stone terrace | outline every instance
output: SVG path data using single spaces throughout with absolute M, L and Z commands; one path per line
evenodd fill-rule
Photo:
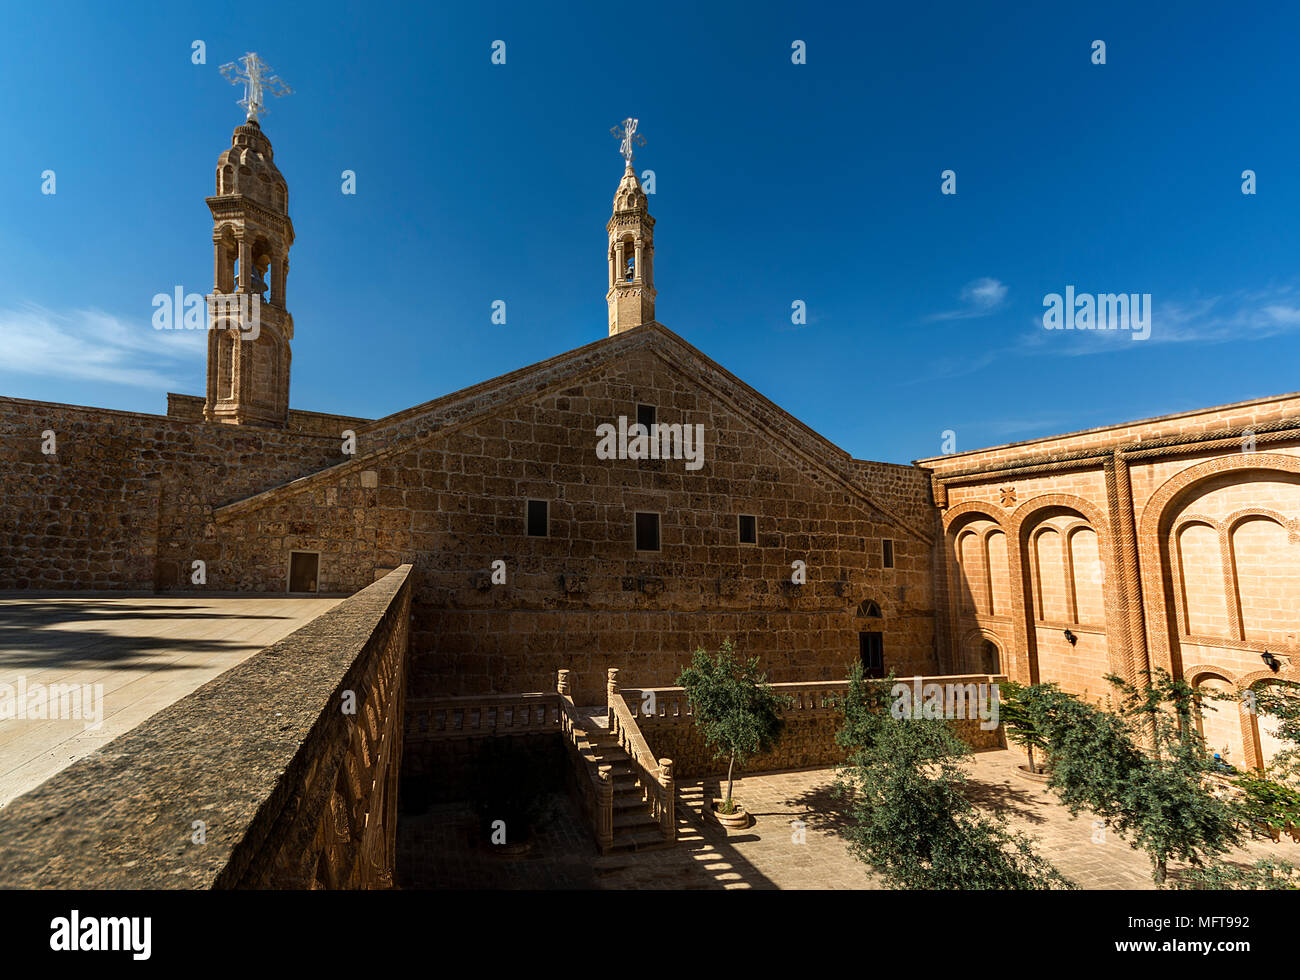
M 80 719 L 0 719 L 0 807 L 240 662 L 277 641 L 340 602 L 339 598 L 300 597 L 120 596 L 88 593 L 42 596 L 24 593 L 0 595 L 0 683 L 17 687 L 21 677 L 29 690 L 35 685 L 104 685 L 102 725 L 91 729 Z
M 398 834 L 397 884 L 406 888 L 542 889 L 879 889 L 882 884 L 851 855 L 843 836 L 843 807 L 831 794 L 833 770 L 817 769 L 745 776 L 737 780 L 735 794 L 756 817 L 749 829 L 728 834 L 701 817 L 705 796 L 718 793 L 718 780 L 680 780 L 677 806 L 678 832 L 677 846 L 667 850 L 600 856 L 575 804 L 558 792 L 547 799 L 548 812 L 538 823 L 544 828 L 528 854 L 517 857 L 496 853 L 476 841 L 477 821 L 469 806 L 439 805 L 418 816 L 401 815 Z M 1019 778 L 1011 771 L 1023 759 L 1020 751 L 990 750 L 973 756 L 971 796 L 977 804 L 1005 815 L 1013 827 L 1036 839 L 1039 852 L 1084 889 L 1153 889 L 1148 859 L 1112 832 L 1094 844 L 1093 818 L 1085 813 L 1075 820 L 1043 785 Z M 1268 855 L 1300 861 L 1300 847 L 1284 838 L 1282 844 L 1255 840 L 1232 858 L 1246 864 Z M 791 824 L 798 819 L 806 823 L 806 844 L 793 844 Z

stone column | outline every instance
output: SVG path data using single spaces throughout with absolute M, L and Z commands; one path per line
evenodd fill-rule
M 559 669 L 557 672 L 557 691 L 560 695 L 565 696 L 570 694 L 569 669 Z
M 620 696 L 619 691 L 620 691 L 618 678 L 619 672 L 619 668 L 609 668 L 607 671 L 607 706 L 611 706 L 615 703 L 614 699 Z M 611 716 L 610 723 L 612 727 L 613 720 Z
M 644 270 L 643 261 L 643 240 L 639 238 L 635 242 L 635 260 L 634 281 L 639 283 L 643 281 L 643 274 Z
M 251 286 L 252 279 L 250 275 L 252 258 L 251 253 L 251 245 L 241 237 L 238 241 L 238 280 L 235 284 L 235 291 L 248 291 L 244 286 Z
M 1112 669 L 1117 669 L 1131 683 L 1143 685 L 1147 682 L 1145 674 L 1151 667 L 1146 639 L 1136 520 L 1128 462 L 1121 449 L 1116 449 L 1107 476 L 1114 479 L 1114 510 L 1110 523 L 1110 532 L 1118 547 L 1112 547 L 1117 581 L 1114 585 L 1124 620 L 1119 630 L 1108 632 L 1108 640 L 1127 641 L 1118 658 L 1112 653 Z
M 599 783 L 597 801 L 597 842 L 602 853 L 606 853 L 612 846 L 613 840 L 613 799 L 612 766 L 600 766 L 598 771 Z
M 675 840 L 675 783 L 673 775 L 673 760 L 664 758 L 658 760 L 661 770 L 661 778 L 666 794 L 665 805 L 660 814 L 660 822 L 661 830 L 667 840 Z
M 625 245 L 621 238 L 616 244 L 615 282 L 619 282 L 624 281 L 625 270 L 626 266 Z

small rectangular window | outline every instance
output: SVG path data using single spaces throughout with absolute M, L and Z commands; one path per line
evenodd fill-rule
M 318 577 L 319 555 L 315 553 L 297 552 L 291 552 L 290 561 L 288 591 L 292 593 L 313 593 L 318 591 Z
M 882 542 L 882 563 L 884 568 L 895 568 L 894 547 L 894 540 L 884 539 Z
M 527 500 L 527 536 L 542 537 L 548 536 L 548 502 L 543 500 Z
M 656 513 L 636 512 L 635 519 L 636 550 L 643 551 L 660 551 L 660 515 Z
M 752 515 L 739 515 L 739 542 L 742 544 L 756 544 L 756 517 Z
M 656 409 L 654 405 L 641 404 L 637 404 L 637 423 L 645 427 L 648 434 L 656 421 Z

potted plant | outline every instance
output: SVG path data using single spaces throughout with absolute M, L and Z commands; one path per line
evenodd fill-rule
M 998 698 L 999 718 L 1008 739 L 1026 750 L 1028 765 L 1018 765 L 1016 770 L 1018 774 L 1035 781 L 1046 782 L 1050 777 L 1045 763 L 1047 744 L 1046 738 L 1036 726 L 1030 714 L 1025 698 L 1026 687 L 1013 681 L 1003 681 L 998 684 Z M 1045 761 L 1040 765 L 1035 758 L 1036 749 Z
M 714 748 L 718 759 L 728 758 L 726 789 L 723 798 L 713 800 L 712 814 L 727 830 L 748 827 L 749 816 L 733 797 L 734 774 L 737 765 L 774 745 L 784 725 L 780 712 L 787 699 L 775 694 L 758 668 L 758 658 L 743 660 L 736 658 L 733 643 L 727 638 L 715 658 L 701 648 L 695 652 L 691 666 L 682 671 L 676 683 L 685 690 L 694 717 L 706 744 Z

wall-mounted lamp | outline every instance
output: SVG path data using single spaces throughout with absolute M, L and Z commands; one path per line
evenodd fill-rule
M 1078 637 L 1068 628 L 1064 630 L 1064 636 L 1072 647 L 1077 643 Z
M 1281 665 L 1279 660 L 1270 652 L 1265 651 L 1261 654 L 1261 658 L 1272 672 L 1277 672 Z

